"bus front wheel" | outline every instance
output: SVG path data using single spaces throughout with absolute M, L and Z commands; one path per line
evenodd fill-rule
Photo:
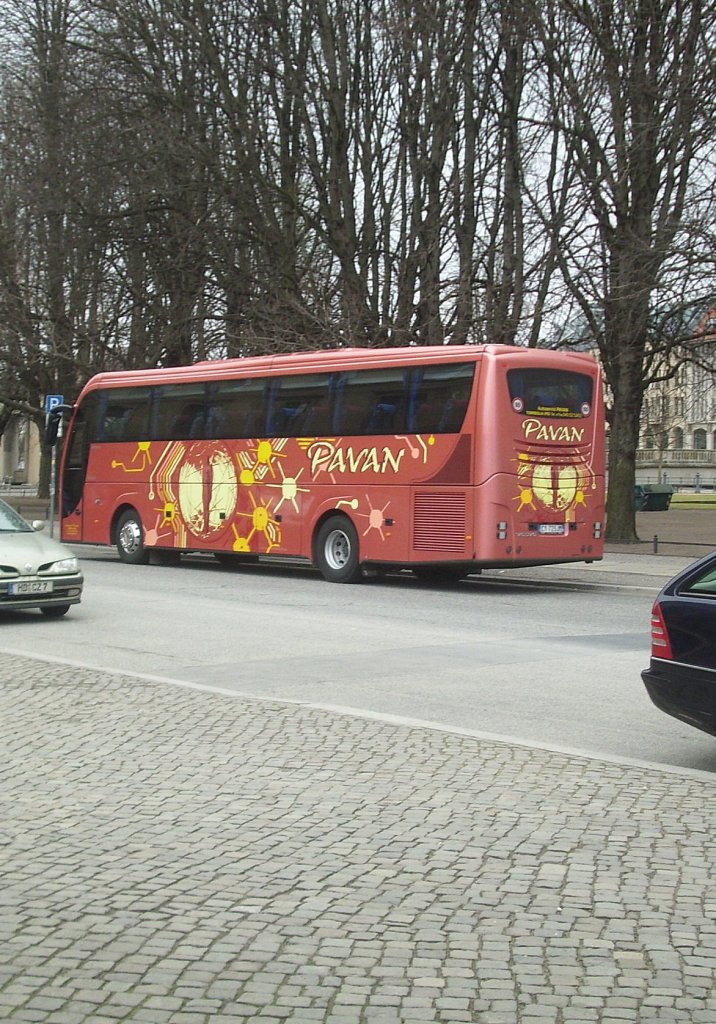
M 359 545 L 357 532 L 353 524 L 346 516 L 337 515 L 329 518 L 321 525 L 316 536 L 315 553 L 315 561 L 325 580 L 336 583 L 350 583 L 357 582 L 363 577 L 359 561 Z
M 144 545 L 144 533 L 140 516 L 134 509 L 129 509 L 122 514 L 118 520 L 115 534 L 116 540 L 116 546 L 120 559 L 124 562 L 130 564 L 147 564 L 149 560 L 149 554 Z

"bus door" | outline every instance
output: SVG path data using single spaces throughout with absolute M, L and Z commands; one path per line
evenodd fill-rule
M 83 519 L 84 493 L 91 443 L 95 424 L 97 404 L 95 395 L 89 395 L 78 409 L 71 423 L 64 450 L 60 485 L 61 489 L 60 500 L 61 538 L 67 541 L 78 541 L 83 539 Z

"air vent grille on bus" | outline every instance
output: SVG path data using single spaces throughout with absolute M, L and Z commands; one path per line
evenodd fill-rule
M 415 495 L 413 514 L 413 550 L 449 552 L 463 555 L 465 547 L 466 523 L 466 501 L 464 493 L 419 493 Z

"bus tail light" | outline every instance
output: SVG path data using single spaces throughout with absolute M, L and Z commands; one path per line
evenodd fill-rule
M 507 538 L 507 530 L 508 526 L 507 522 L 501 521 L 497 523 L 497 539 L 504 540 Z
M 599 521 L 593 523 L 593 535 L 594 539 L 600 539 L 602 534 L 602 523 Z
M 659 602 L 657 600 L 653 606 L 651 618 L 651 657 L 666 660 L 673 660 L 673 653 L 670 639 L 668 631 Z

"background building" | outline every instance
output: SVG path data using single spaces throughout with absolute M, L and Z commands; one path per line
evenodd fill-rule
M 37 426 L 19 414 L 10 417 L 7 425 L 0 439 L 0 483 L 4 488 L 19 486 L 31 489 L 37 488 L 39 480 L 41 448 Z
M 640 443 L 637 453 L 636 478 L 638 483 L 668 483 L 678 489 L 716 489 L 716 350 L 716 309 L 712 309 L 701 321 L 697 332 L 705 340 L 696 350 L 696 361 L 681 364 L 671 379 L 650 386 L 646 394 L 642 411 Z

